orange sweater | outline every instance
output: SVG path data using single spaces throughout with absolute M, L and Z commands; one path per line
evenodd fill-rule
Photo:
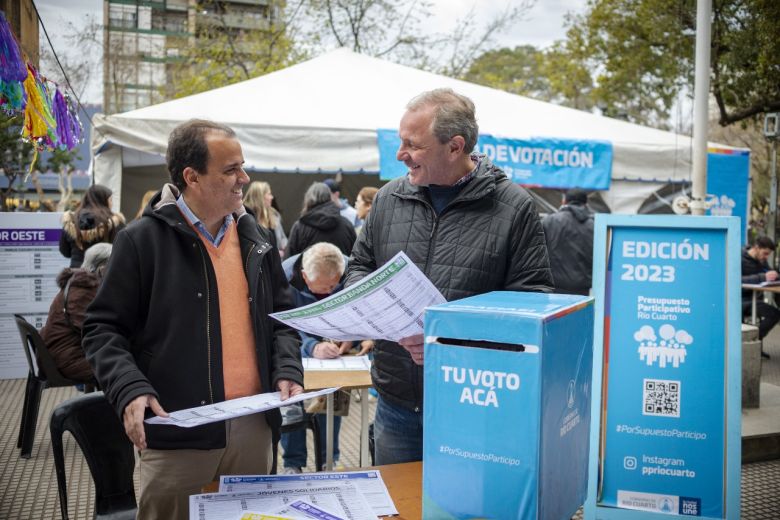
M 236 223 L 232 223 L 221 240 L 219 247 L 214 246 L 210 241 L 198 233 L 210 256 L 216 275 L 219 299 L 219 309 L 222 343 L 222 356 L 225 399 L 231 399 L 260 393 L 261 387 L 257 363 L 254 334 L 249 307 L 249 289 L 243 267 Z

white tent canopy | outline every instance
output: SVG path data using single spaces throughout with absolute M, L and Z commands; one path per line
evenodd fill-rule
M 512 94 L 339 49 L 316 58 L 270 74 L 214 90 L 112 116 L 96 115 L 92 138 L 96 181 L 112 188 L 121 201 L 122 167 L 163 164 L 168 134 L 176 125 L 191 118 L 211 119 L 227 124 L 235 129 L 242 144 L 248 169 L 270 172 L 311 172 L 331 171 L 379 173 L 379 158 L 376 133 L 377 128 L 396 128 L 408 101 L 420 92 L 446 86 L 471 98 L 476 106 L 480 133 L 519 139 L 537 137 L 610 141 L 613 145 L 612 187 L 604 198 L 615 212 L 635 212 L 647 195 L 666 183 L 690 180 L 691 142 L 689 137 L 608 118 Z

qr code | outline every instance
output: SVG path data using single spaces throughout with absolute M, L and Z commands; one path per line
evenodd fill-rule
M 680 417 L 680 381 L 659 380 L 651 379 L 644 379 L 643 400 L 643 415 L 670 417 Z

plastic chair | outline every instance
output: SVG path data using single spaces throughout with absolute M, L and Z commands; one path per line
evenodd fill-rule
M 289 433 L 308 428 L 312 431 L 314 441 L 315 459 L 315 464 L 318 472 L 322 469 L 325 463 L 322 457 L 322 445 L 320 441 L 320 432 L 319 427 L 314 415 L 306 414 L 302 420 L 290 424 L 282 425 L 280 429 L 280 434 Z M 279 443 L 280 439 L 274 439 L 272 443 L 272 465 L 270 474 L 277 474 L 278 455 Z
M 58 405 L 52 413 L 49 425 L 57 479 L 62 519 L 68 519 L 67 500 L 67 491 L 62 439 L 64 431 L 70 431 L 83 452 L 91 473 L 95 486 L 95 519 L 118 520 L 135 518 L 137 507 L 133 479 L 133 472 L 135 463 L 132 445 L 126 435 L 122 424 L 102 392 L 96 392 L 66 401 Z
M 66 378 L 61 374 L 37 329 L 29 323 L 22 315 L 14 314 L 15 319 L 22 341 L 29 368 L 17 446 L 21 451 L 20 456 L 25 459 L 30 458 L 37 424 L 37 419 L 42 391 L 47 388 L 64 387 L 82 384 L 84 381 L 77 381 Z M 85 391 L 92 391 L 95 385 L 85 385 Z

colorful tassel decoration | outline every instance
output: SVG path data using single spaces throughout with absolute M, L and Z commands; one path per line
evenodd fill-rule
M 56 138 L 56 122 L 51 110 L 51 99 L 45 84 L 40 78 L 34 68 L 28 65 L 29 74 L 24 82 L 25 90 L 27 94 L 27 103 L 25 109 L 25 119 L 21 137 L 28 139 L 31 144 L 38 149 L 53 148 Z
M 7 112 L 19 112 L 23 111 L 26 103 L 26 93 L 25 93 L 22 82 L 12 81 L 5 81 L 0 78 L 0 110 Z
M 52 106 L 56 123 L 57 146 L 61 148 L 70 150 L 79 145 L 81 131 L 80 124 L 78 120 L 66 98 L 59 89 L 56 89 Z
M 0 11 L 0 79 L 7 82 L 12 81 L 23 82 L 27 76 L 27 70 L 25 62 L 22 57 L 18 44 L 2 11 Z

